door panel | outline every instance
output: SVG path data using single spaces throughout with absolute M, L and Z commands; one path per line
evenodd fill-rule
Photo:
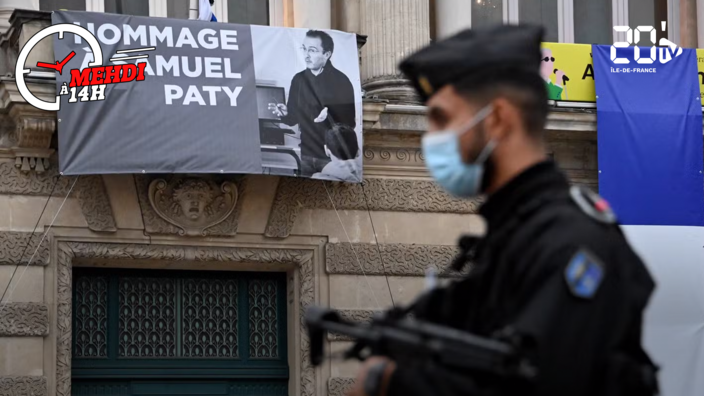
M 72 361 L 73 395 L 89 396 L 108 395 L 120 396 L 125 395 L 282 395 L 287 393 L 288 369 L 286 334 L 286 275 L 273 273 L 260 274 L 254 273 L 92 269 L 74 268 L 73 317 L 73 357 Z

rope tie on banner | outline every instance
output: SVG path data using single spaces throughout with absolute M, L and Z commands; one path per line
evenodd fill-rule
M 0 318 L 4 309 L 4 308 L 10 300 L 17 286 L 21 281 L 29 265 L 33 262 L 34 258 L 51 229 L 68 198 L 73 190 L 80 176 L 76 177 L 49 225 L 43 234 L 41 238 L 29 260 L 25 265 L 23 270 L 14 286 L 10 289 L 15 274 L 21 263 L 22 258 L 31 243 L 31 241 L 52 196 L 55 188 L 61 176 L 59 176 L 53 186 L 50 194 L 39 217 L 32 233 L 22 254 L 19 259 L 19 261 L 16 265 L 12 275 L 0 298 Z M 3 299 L 9 288 L 10 291 L 6 299 Z

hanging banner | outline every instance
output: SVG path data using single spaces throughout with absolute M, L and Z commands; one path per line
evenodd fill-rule
M 593 46 L 596 73 L 598 154 L 600 192 L 612 203 L 623 224 L 640 225 L 661 225 L 704 226 L 704 193 L 702 121 L 699 82 L 696 78 L 697 63 L 695 50 L 684 49 L 681 54 L 664 63 L 658 59 L 652 64 L 636 64 L 634 47 L 618 49 L 616 61 L 611 61 L 611 46 Z M 650 55 L 650 49 L 641 48 L 640 56 Z
M 704 379 L 697 374 L 704 370 L 704 337 L 700 331 L 704 324 L 704 221 L 704 169 L 701 104 L 700 100 L 701 76 L 697 77 L 697 50 L 664 48 L 652 54 L 649 48 L 640 47 L 639 58 L 657 58 L 653 64 L 638 64 L 634 47 L 619 49 L 614 56 L 620 63 L 612 61 L 611 46 L 594 46 L 594 63 L 596 75 L 599 179 L 600 192 L 612 205 L 632 246 L 646 264 L 656 283 L 656 289 L 644 315 L 643 342 L 648 354 L 661 369 L 658 374 L 662 395 L 698 396 L 704 393 Z
M 594 67 L 592 57 L 592 46 L 584 44 L 542 43 L 543 56 L 541 66 L 541 74 L 546 83 L 549 100 L 573 102 L 596 102 Z M 704 49 L 697 49 L 698 75 L 701 94 L 701 103 L 704 107 Z
M 541 74 L 546 83 L 550 100 L 561 101 L 595 102 L 596 98 L 594 82 L 594 73 L 592 61 L 591 45 L 577 44 L 543 43 L 542 48 Z
M 636 64 L 634 47 L 619 49 L 615 57 L 622 63 L 614 63 L 610 46 L 594 46 L 594 64 L 596 73 L 598 154 L 600 192 L 612 205 L 632 246 L 644 261 L 656 282 L 656 291 L 645 313 L 643 334 L 644 345 L 654 362 L 661 367 L 659 377 L 662 395 L 696 396 L 704 393 L 704 380 L 695 374 L 704 370 L 704 339 L 699 331 L 704 325 L 703 302 L 704 290 L 704 251 L 701 244 L 704 239 L 704 169 L 700 80 L 696 78 L 697 55 L 694 49 L 661 57 L 670 48 L 657 51 L 657 60 L 651 64 Z M 649 49 L 641 48 L 638 56 L 653 58 Z
M 52 14 L 53 28 L 77 24 L 91 34 L 64 33 L 64 38 L 54 37 L 56 65 L 37 65 L 57 71 L 57 89 L 60 96 L 59 131 L 60 171 L 67 175 L 131 173 L 220 173 L 275 174 L 354 182 L 362 181 L 362 103 L 356 35 L 332 30 L 323 31 L 83 12 L 60 12 Z M 103 57 L 94 62 L 90 35 L 97 39 Z

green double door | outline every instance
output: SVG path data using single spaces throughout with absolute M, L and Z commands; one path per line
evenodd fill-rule
M 288 366 L 286 336 L 286 307 L 285 278 L 283 274 L 221 272 L 104 270 L 75 268 L 73 283 L 73 321 L 72 396 L 193 395 L 283 396 L 288 394 Z

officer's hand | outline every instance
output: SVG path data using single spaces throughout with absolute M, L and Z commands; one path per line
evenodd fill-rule
M 318 117 L 314 119 L 315 124 L 316 123 L 319 123 L 324 121 L 327 119 L 328 113 L 328 109 L 326 106 L 321 112 Z
M 287 116 L 288 113 L 287 106 L 284 104 L 269 103 L 268 106 L 268 110 L 272 111 L 273 114 L 279 117 L 286 116 Z
M 372 396 L 366 394 L 364 390 L 364 385 L 366 381 L 369 370 L 380 363 L 385 362 L 387 363 L 381 384 L 379 395 L 382 396 L 386 395 L 391 376 L 396 368 L 396 364 L 388 358 L 383 357 L 373 356 L 364 361 L 360 369 L 354 385 L 347 394 L 349 396 Z

